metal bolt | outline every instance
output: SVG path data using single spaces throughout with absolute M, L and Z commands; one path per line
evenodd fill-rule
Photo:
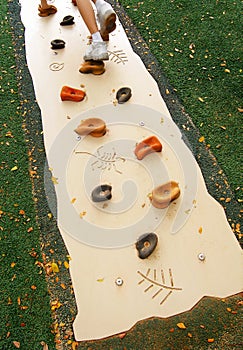
M 77 135 L 79 136 L 76 136 L 76 140 L 79 140 L 77 141 L 81 140 L 81 136 Z
M 198 254 L 198 258 L 200 261 L 204 261 L 206 258 L 205 254 L 204 253 L 200 253 Z
M 120 278 L 117 278 L 115 282 L 117 286 L 122 286 L 123 282 L 124 281 Z
M 142 121 L 140 121 L 139 125 L 142 126 L 144 126 L 146 124 Z

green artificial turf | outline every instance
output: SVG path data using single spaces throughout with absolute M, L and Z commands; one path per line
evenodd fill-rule
M 242 201 L 242 175 L 243 171 L 242 164 L 242 110 L 243 106 L 242 95 L 242 44 L 242 2 L 238 0 L 205 0 L 201 1 L 185 0 L 146 0 L 142 1 L 132 0 L 119 0 L 159 63 L 162 70 L 174 88 L 186 111 L 190 116 L 204 138 L 206 143 L 216 157 L 219 164 L 225 173 L 238 201 Z
M 20 342 L 20 349 L 33 350 L 42 349 L 41 342 L 54 344 L 51 328 L 52 322 L 47 285 L 45 279 L 45 274 L 39 266 L 34 263 L 42 260 L 40 250 L 40 232 L 38 228 L 32 192 L 32 186 L 29 173 L 28 151 L 22 128 L 23 114 L 18 94 L 18 85 L 15 74 L 16 66 L 12 44 L 12 34 L 7 17 L 7 2 L 1 0 L 0 5 L 1 16 L 0 49 L 1 60 L 0 93 L 1 106 L 0 129 L 0 179 L 1 183 L 0 198 L 0 350 L 16 349 Z M 50 344 L 49 349 L 54 349 Z

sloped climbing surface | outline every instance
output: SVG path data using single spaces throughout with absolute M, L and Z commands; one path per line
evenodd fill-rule
M 21 18 L 25 27 L 26 55 L 38 103 L 41 109 L 46 153 L 57 197 L 57 203 L 49 202 L 50 209 L 55 213 L 57 208 L 57 221 L 60 232 L 71 257 L 70 270 L 78 311 L 73 327 L 76 340 L 98 339 L 129 330 L 136 322 L 153 316 L 167 317 L 189 310 L 204 296 L 225 297 L 240 292 L 242 285 L 242 252 L 229 226 L 222 208 L 208 193 L 201 172 L 190 151 L 181 139 L 180 131 L 172 120 L 155 82 L 146 70 L 141 60 L 133 51 L 118 19 L 116 29 L 110 36 L 109 49 L 109 61 L 105 62 L 105 70 L 102 75 L 80 74 L 79 70 L 83 62 L 82 58 L 86 48 L 88 33 L 76 7 L 69 1 L 56 0 L 57 14 L 45 18 L 38 16 L 38 1 L 21 0 Z M 162 210 L 151 205 L 151 194 L 154 188 L 171 181 L 177 182 L 181 195 Z M 81 122 L 90 118 L 99 118 L 105 122 L 106 132 L 101 138 L 78 134 L 74 131 Z M 151 152 L 139 161 L 134 153 L 138 143 L 152 136 L 156 137 L 163 147 L 162 152 Z M 143 259 L 139 258 L 136 243 L 145 233 L 155 233 L 156 245 L 150 254 Z M 60 92 L 62 86 L 71 86 L 85 91 L 86 97 L 81 102 L 61 101 Z M 92 201 L 92 190 L 103 184 L 112 189 L 112 197 L 107 201 Z M 133 94 L 127 102 L 120 104 L 116 99 L 116 91 L 128 85 Z M 51 41 L 57 38 L 66 42 L 65 48 L 54 51 L 51 47 Z M 60 26 L 60 22 L 67 14 L 73 16 L 75 25 L 69 26 Z M 143 242 L 145 250 L 151 243 L 148 239 Z M 99 195 L 106 195 L 102 189 Z

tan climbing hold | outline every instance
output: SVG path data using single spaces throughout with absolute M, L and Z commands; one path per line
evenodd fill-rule
M 152 191 L 151 200 L 153 206 L 157 208 L 162 209 L 168 207 L 170 203 L 176 199 L 180 196 L 180 189 L 177 182 L 173 181 L 171 181 L 157 187 Z

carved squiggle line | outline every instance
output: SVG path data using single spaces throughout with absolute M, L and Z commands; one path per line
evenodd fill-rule
M 141 275 L 143 278 L 152 283 L 160 287 L 171 290 L 182 290 L 182 288 L 176 287 L 172 287 L 161 284 L 156 281 L 154 281 L 148 277 L 144 275 L 144 274 L 139 271 L 136 272 Z

